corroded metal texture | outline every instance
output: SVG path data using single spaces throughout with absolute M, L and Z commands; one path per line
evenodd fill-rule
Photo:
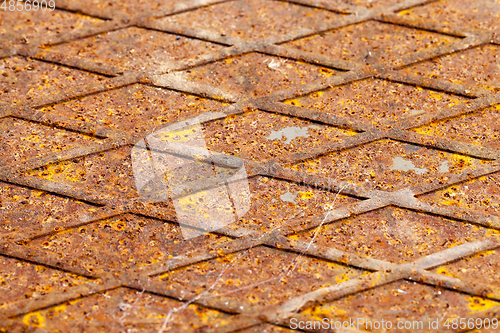
M 55 11 L 0 10 L 0 215 L 0 332 L 292 332 L 297 321 L 385 320 L 392 323 L 418 321 L 430 332 L 467 330 L 442 326 L 447 318 L 500 319 L 500 136 L 500 5 L 498 1 L 446 0 L 257 0 L 247 1 L 189 0 L 93 1 L 57 0 Z M 207 148 L 218 160 L 216 171 L 228 175 L 232 165 L 244 165 L 248 181 L 248 196 L 236 192 L 236 200 L 248 199 L 248 210 L 237 220 L 197 238 L 187 239 L 173 200 L 153 203 L 141 197 L 134 168 L 134 145 L 168 125 L 194 118 L 199 120 Z M 174 181 L 189 180 L 191 186 L 205 194 L 215 185 L 192 172 L 193 166 L 185 168 Z M 302 327 L 303 332 L 385 332 L 364 326 L 346 329 Z M 475 332 L 497 332 L 494 328 L 468 329 Z M 404 327 L 394 332 L 416 331 Z M 440 318 L 439 328 L 430 324 Z

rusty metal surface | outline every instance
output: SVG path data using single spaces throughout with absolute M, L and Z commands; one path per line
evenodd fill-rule
M 498 233 L 496 230 L 490 230 L 471 225 L 464 225 L 451 220 L 391 207 L 364 214 L 354 218 L 347 219 L 339 223 L 324 226 L 322 231 L 316 236 L 317 245 L 321 247 L 329 247 L 344 251 L 391 262 L 400 263 L 410 262 L 422 256 L 438 252 L 447 248 L 462 244 L 463 242 L 481 240 Z M 306 241 L 314 236 L 314 230 L 289 236 Z
M 499 11 L 500 5 L 497 1 L 491 0 L 487 0 L 480 2 L 469 0 L 457 2 L 450 0 L 446 0 L 433 3 L 426 6 L 409 9 L 398 14 L 418 18 L 430 18 L 440 22 L 446 26 L 461 26 L 465 20 L 467 23 L 464 29 L 485 30 L 494 30 L 500 27 L 499 23 L 500 15 Z
M 104 21 L 98 18 L 56 9 L 57 10 L 47 12 L 26 10 L 10 12 L 2 10 L 0 13 L 0 19 L 3 26 L 0 34 L 0 38 L 6 42 L 0 49 L 5 49 L 11 44 L 23 44 L 28 45 L 34 42 L 36 44 L 37 40 L 41 37 L 45 39 L 57 38 L 63 35 L 71 33 L 78 33 L 79 31 L 92 26 L 97 26 Z
M 452 43 L 456 38 L 451 37 L 425 31 L 398 26 L 386 23 L 371 21 L 367 21 L 310 37 L 297 40 L 286 44 L 292 47 L 307 51 L 326 55 L 330 57 L 353 61 L 362 64 L 370 65 L 372 63 L 386 63 L 393 66 L 398 66 L 402 65 L 402 55 L 431 48 L 440 47 Z
M 50 64 L 27 58 L 18 57 L 3 58 L 1 61 L 2 78 L 1 85 L 2 101 L 9 104 L 32 103 L 40 103 L 37 99 L 43 96 L 52 94 L 79 84 L 92 85 L 105 79 L 94 74 L 79 70 L 69 68 L 55 64 Z
M 499 1 L 445 0 L 340 0 L 238 1 L 192 0 L 90 1 L 60 0 L 55 11 L 0 11 L 0 252 L 0 332 L 293 332 L 292 319 L 307 321 L 360 319 L 427 322 L 436 318 L 500 318 L 500 242 L 499 57 Z M 172 202 L 143 203 L 135 186 L 131 149 L 140 139 L 165 126 L 199 116 L 208 149 L 231 161 L 243 161 L 248 173 L 250 209 L 239 221 L 195 239 L 185 240 Z M 188 179 L 204 190 L 212 185 L 192 174 Z M 360 332 L 364 330 L 310 329 L 305 331 Z M 444 327 L 424 331 L 442 332 Z M 473 332 L 495 332 L 484 328 Z
M 340 14 L 318 8 L 312 8 L 285 2 L 256 0 L 242 2 L 226 2 L 212 6 L 204 7 L 193 11 L 189 11 L 181 14 L 167 17 L 159 20 L 159 25 L 176 25 L 185 26 L 190 28 L 203 29 L 217 33 L 223 36 L 229 36 L 246 39 L 256 40 L 289 32 L 292 29 L 300 30 L 308 27 L 313 24 L 315 20 L 326 22 L 334 21 Z
M 238 56 L 232 57 L 200 67 L 190 69 L 183 73 L 189 81 L 198 82 L 209 85 L 216 86 L 222 85 L 230 92 L 248 97 L 259 97 L 271 94 L 273 91 L 286 89 L 306 84 L 322 78 L 329 77 L 335 75 L 338 71 L 301 62 L 274 57 L 259 53 L 251 53 Z
M 53 115 L 70 118 L 124 132 L 129 131 L 140 133 L 152 127 L 175 121 L 184 117 L 193 117 L 203 112 L 216 111 L 226 104 L 214 100 L 175 91 L 137 84 L 128 86 L 56 104 L 40 108 L 39 110 Z M 104 109 L 108 112 L 99 112 Z
M 450 82 L 467 86 L 475 86 L 496 92 L 500 91 L 500 82 L 498 81 L 500 60 L 499 57 L 499 46 L 495 45 L 485 45 L 471 49 L 459 54 L 453 54 L 436 59 L 435 61 L 423 63 L 409 67 L 406 72 L 429 77 L 437 77 Z
M 365 121 L 375 126 L 386 123 L 391 123 L 412 116 L 417 116 L 426 113 L 431 113 L 443 110 L 449 107 L 463 103 L 467 99 L 461 96 L 453 95 L 442 92 L 379 79 L 367 79 L 336 87 L 323 91 L 313 93 L 294 99 L 285 100 L 285 103 L 313 109 L 333 115 L 340 115 L 350 119 L 354 122 Z
M 52 54 L 55 58 L 64 63 L 66 57 L 73 60 L 81 58 L 92 63 L 108 65 L 117 68 L 119 73 L 124 70 L 141 72 L 157 70 L 161 71 L 167 70 L 173 67 L 169 63 L 178 61 L 188 56 L 199 55 L 216 52 L 221 47 L 215 44 L 195 39 L 177 36 L 156 31 L 130 27 L 67 43 L 44 48 L 37 56 L 43 57 L 47 53 Z M 125 39 L 129 43 L 122 43 Z

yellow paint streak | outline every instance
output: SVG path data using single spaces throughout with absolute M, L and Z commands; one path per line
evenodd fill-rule
M 428 125 L 412 129 L 412 131 L 414 131 L 420 134 L 427 135 L 438 135 L 443 136 L 437 133 L 436 134 L 437 124 L 435 123 L 433 123 Z
M 309 199 L 313 197 L 315 195 L 311 192 L 299 192 L 299 194 L 300 198 L 308 200 Z
M 442 199 L 441 204 L 446 205 L 452 206 L 455 205 L 459 205 L 460 207 L 460 200 L 457 201 L 453 200 L 443 200 Z
M 472 157 L 456 154 L 452 154 L 449 158 L 450 162 L 455 165 L 460 167 L 462 169 L 467 167 L 471 167 L 473 164 L 473 159 Z
M 489 228 L 486 234 L 488 237 L 491 236 L 495 235 L 496 237 L 500 232 L 498 230 L 490 229 Z
M 74 177 L 73 178 L 72 174 L 79 171 L 80 174 L 85 175 L 84 169 L 73 169 L 74 165 L 71 162 L 66 161 L 46 166 L 46 170 L 40 171 L 36 171 L 34 170 L 29 173 L 31 175 L 35 175 L 48 180 L 56 181 L 56 178 L 60 178 L 61 175 L 64 174 L 64 177 L 70 181 L 75 182 L 80 182 L 80 178 Z
M 195 125 L 175 131 L 168 131 L 160 134 L 159 139 L 163 141 L 172 142 L 183 142 L 193 140 L 194 137 L 196 137 L 196 133 L 199 131 L 198 125 Z
M 347 312 L 335 306 L 331 305 L 330 305 L 318 307 L 309 308 L 301 312 L 309 316 L 316 320 L 320 320 L 320 321 L 325 317 L 332 317 L 343 316 L 347 314 Z
M 324 76 L 327 77 L 331 77 L 335 75 L 335 72 L 332 70 L 325 68 L 319 68 L 320 73 Z
M 358 132 L 348 129 L 339 128 L 338 130 L 342 133 L 346 135 L 353 136 L 357 135 L 358 133 Z
M 34 312 L 29 314 L 28 314 L 23 317 L 23 323 L 29 326 L 43 328 L 41 327 L 45 327 L 45 320 L 41 314 L 40 312 Z
M 66 305 L 64 304 L 60 304 L 62 305 L 56 306 L 52 308 L 53 310 L 58 312 L 61 313 L 66 311 Z
M 322 97 L 323 93 L 322 91 L 317 91 L 319 92 L 314 92 L 309 95 L 310 97 L 314 99 Z
M 443 98 L 443 94 L 433 91 L 430 91 L 429 93 L 431 96 L 432 97 L 437 100 L 439 101 L 440 100 Z
M 291 169 L 296 170 L 302 169 L 304 166 L 306 170 L 306 172 L 314 173 L 318 173 L 317 167 L 320 162 L 318 161 L 320 160 L 308 160 L 292 166 L 290 166 Z
M 438 268 L 436 272 L 439 274 L 448 276 L 452 277 L 456 277 L 455 276 L 448 272 L 446 268 L 445 267 L 441 267 L 439 268 Z
M 475 313 L 490 309 L 498 305 L 500 305 L 500 303 L 486 299 L 480 297 L 474 296 L 470 296 L 466 298 L 469 302 L 469 308 L 471 311 L 471 313 Z
M 335 277 L 337 283 L 341 283 L 350 279 L 349 278 L 347 275 L 343 274 Z
M 206 309 L 207 308 L 201 308 L 197 305 L 190 305 L 189 308 L 195 312 L 195 313 L 201 321 L 202 322 L 202 326 L 205 325 L 212 324 L 217 318 L 220 314 L 218 311 Z

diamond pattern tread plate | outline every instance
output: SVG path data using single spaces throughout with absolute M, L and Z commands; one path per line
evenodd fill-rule
M 431 328 L 429 321 L 438 318 L 500 319 L 500 147 L 498 114 L 500 102 L 500 3 L 496 0 L 257 0 L 93 1 L 58 0 L 54 11 L 0 10 L 0 158 L 0 238 L 0 332 L 294 332 L 294 321 L 350 320 L 422 321 L 426 332 L 445 332 L 445 327 Z M 209 151 L 225 161 L 241 161 L 248 173 L 248 211 L 235 222 L 193 239 L 184 239 L 185 230 L 172 202 L 143 202 L 134 182 L 132 145 L 162 127 L 197 117 Z M 189 178 L 204 191 L 214 185 Z M 471 328 L 470 332 L 496 332 L 490 328 Z M 308 332 L 341 331 L 311 327 Z M 367 332 L 366 326 L 345 331 Z

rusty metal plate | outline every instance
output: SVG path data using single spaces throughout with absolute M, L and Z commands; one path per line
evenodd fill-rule
M 320 9 L 307 7 L 280 1 L 251 0 L 243 2 L 226 2 L 167 17 L 159 20 L 159 24 L 179 26 L 184 26 L 212 31 L 222 36 L 229 36 L 253 40 L 269 37 L 273 37 L 288 33 L 292 30 L 306 29 L 311 27 L 317 22 L 331 22 L 343 15 Z
M 46 53 L 55 54 L 60 59 L 84 59 L 93 63 L 113 66 L 123 70 L 148 71 L 167 71 L 179 60 L 198 56 L 219 50 L 222 47 L 216 44 L 190 38 L 178 36 L 157 31 L 132 27 L 74 41 L 46 48 L 37 54 L 41 56 Z
M 224 119 L 204 124 L 204 131 L 209 149 L 257 161 L 265 161 L 271 159 L 279 159 L 294 152 L 307 151 L 329 142 L 340 142 L 342 138 L 356 135 L 357 132 L 314 123 L 297 118 L 254 110 L 242 114 L 231 116 Z
M 496 92 L 500 91 L 500 83 L 499 79 L 500 67 L 500 57 L 499 53 L 500 47 L 496 45 L 484 45 L 478 47 L 438 58 L 428 62 L 424 62 L 410 67 L 403 70 L 407 73 L 415 74 L 426 77 L 436 78 L 460 85 L 464 85 L 467 87 L 472 87 L 476 86 Z
M 419 19 L 429 19 L 454 28 L 460 26 L 465 20 L 467 23 L 467 28 L 482 30 L 492 30 L 500 28 L 500 4 L 494 0 L 484 0 L 480 2 L 469 0 L 453 1 L 455 0 L 441 0 L 422 6 L 399 12 L 399 14 Z
M 246 216 L 236 223 L 236 226 L 257 230 L 272 230 L 282 225 L 286 225 L 290 221 L 298 218 L 302 219 L 313 218 L 314 216 L 342 206 L 351 204 L 360 201 L 351 197 L 318 188 L 305 186 L 299 184 L 266 177 L 257 177 L 250 180 L 249 184 L 251 193 L 251 198 L 252 206 Z
M 265 177 L 253 178 L 249 183 L 251 205 L 258 203 L 258 207 L 254 207 L 240 223 L 251 228 L 264 229 L 276 226 L 299 214 L 303 217 L 320 213 L 339 205 L 356 202 L 355 199 L 323 190 Z M 117 199 L 134 198 L 138 196 L 135 186 L 129 147 L 116 150 L 111 150 L 81 158 L 49 165 L 30 171 L 28 174 L 51 181 L 71 185 L 76 185 L 85 189 L 95 190 Z
M 78 32 L 81 29 L 99 25 L 103 20 L 81 14 L 58 10 L 50 11 L 33 10 L 11 11 L 0 10 L 0 21 L 4 27 L 11 27 L 8 29 L 0 29 L 0 38 L 7 39 L 13 44 L 24 44 L 29 45 L 31 41 L 40 39 L 41 38 L 45 39 L 63 36 L 65 34 Z M 2 49 L 7 45 L 1 45 L 0 49 Z
M 382 140 L 351 149 L 332 153 L 323 157 L 308 160 L 289 166 L 293 170 L 322 175 L 342 181 L 349 181 L 355 184 L 360 184 L 377 189 L 388 191 L 396 190 L 418 184 L 444 184 L 452 174 L 462 174 L 488 163 L 488 161 L 476 159 L 468 156 L 433 150 L 419 146 L 392 140 Z
M 79 99 L 40 108 L 40 111 L 111 128 L 126 132 L 139 133 L 164 124 L 194 117 L 204 112 L 217 112 L 223 106 L 228 104 L 201 97 L 156 87 L 136 84 L 129 86 L 84 97 Z
M 54 332 L 82 331 L 89 332 L 124 332 L 157 332 L 162 328 L 166 313 L 183 305 L 181 302 L 151 294 L 124 288 L 119 288 L 85 298 L 76 299 L 50 308 L 27 314 L 22 317 L 22 322 L 28 326 L 41 328 Z M 193 304 L 177 312 L 177 321 L 166 326 L 165 331 L 190 331 L 208 325 L 216 325 L 224 322 L 230 315 L 198 306 Z
M 284 101 L 284 103 L 302 107 L 306 107 L 337 116 L 341 115 L 354 121 L 361 119 L 376 125 L 384 122 L 395 121 L 409 117 L 429 113 L 439 112 L 468 100 L 463 97 L 446 93 L 379 79 L 369 79 L 356 82 L 322 91 L 318 91 L 301 97 Z
M 295 332 L 297 331 L 278 326 L 274 326 L 267 324 L 263 324 L 239 331 L 242 333 L 288 333 Z
M 205 245 L 226 242 L 228 238 L 216 235 L 209 235 L 197 238 L 195 242 L 185 242 L 180 233 L 178 225 L 158 220 L 130 214 L 126 214 L 87 225 L 62 231 L 49 236 L 40 237 L 28 243 L 27 247 L 38 251 L 55 253 L 61 263 L 74 267 L 91 276 L 101 276 L 105 273 L 151 264 L 165 259 Z
M 252 53 L 233 57 L 207 65 L 191 69 L 187 71 L 186 76 L 189 80 L 217 87 L 222 86 L 224 90 L 231 92 L 237 95 L 245 95 L 251 97 L 256 97 L 265 95 L 303 85 L 317 80 L 330 77 L 340 72 L 338 71 L 297 61 L 290 60 L 258 53 Z
M 376 63 L 384 62 L 395 66 L 401 65 L 401 57 L 410 54 L 420 51 L 449 45 L 458 39 L 453 37 L 399 26 L 380 22 L 369 21 L 362 23 L 349 26 L 328 32 L 283 44 L 298 49 L 334 58 L 353 61 L 362 64 L 370 65 Z
M 43 266 L 30 263 L 12 258 L 0 256 L 0 263 L 2 266 L 2 271 L 0 274 L 0 288 L 1 292 L 0 301 L 0 307 L 3 307 L 12 302 L 18 300 L 35 298 L 53 292 L 63 292 L 68 288 L 88 282 L 89 279 L 78 275 Z
M 483 212 L 486 217 L 490 214 L 499 215 L 500 211 L 500 173 L 494 173 L 462 183 L 454 185 L 438 191 L 422 195 L 419 198 L 424 201 L 441 206 L 447 206 L 471 209 Z
M 0 183 L 0 217 L 2 220 L 2 225 L 0 229 L 0 233 L 22 232 L 24 228 L 30 228 L 41 229 L 40 224 L 51 223 L 56 223 L 65 216 L 72 213 L 92 208 L 93 206 L 77 200 L 56 195 L 38 190 L 25 188 L 11 184 Z
M 89 144 L 103 142 L 100 139 L 90 136 L 72 132 L 62 129 L 41 125 L 37 123 L 25 121 L 25 120 L 8 117 L 0 120 L 0 157 L 9 163 L 24 161 L 31 158 L 40 157 L 47 154 L 61 151 Z
M 444 289 L 430 287 L 424 284 L 406 281 L 398 281 L 375 289 L 362 292 L 356 295 L 351 295 L 321 306 L 310 308 L 303 312 L 320 321 L 325 318 L 341 321 L 349 320 L 349 318 L 364 318 L 366 325 L 359 328 L 368 331 L 378 331 L 373 329 L 374 321 L 379 322 L 383 319 L 392 323 L 394 332 L 414 332 L 420 330 L 428 332 L 437 332 L 448 331 L 443 326 L 446 319 L 440 321 L 439 329 L 429 329 L 429 321 L 438 318 L 469 318 L 479 312 L 500 304 L 483 298 L 466 295 Z M 418 326 L 407 329 L 396 329 L 398 321 L 410 322 L 411 325 L 413 321 L 423 322 L 423 329 Z M 368 326 L 368 321 L 372 321 L 372 329 Z M 333 332 L 332 329 L 326 332 Z
M 135 16 L 139 16 L 149 14 L 156 16 L 156 17 L 166 15 L 173 12 L 189 10 L 204 5 L 221 1 L 222 0 L 205 0 L 201 1 L 191 0 L 171 0 L 167 1 L 155 0 L 128 0 L 117 2 L 106 0 L 93 0 L 83 3 L 77 0 L 66 0 L 61 5 L 61 7 L 73 10 L 79 10 L 92 13 L 92 15 L 108 18 L 119 17 L 125 20 L 129 19 Z
M 137 196 L 133 179 L 132 163 L 130 157 L 131 147 L 124 147 L 119 149 L 109 150 L 104 152 L 44 166 L 28 172 L 28 175 L 37 176 L 47 180 L 61 183 L 76 184 L 88 190 L 96 190 L 120 198 L 132 198 Z
M 105 77 L 79 70 L 20 57 L 13 57 L 9 58 L 0 59 L 0 74 L 2 78 L 0 81 L 0 97 L 3 102 L 18 104 L 23 103 L 36 103 L 56 93 L 78 85 L 94 85 L 100 82 L 105 82 Z
M 166 288 L 177 288 L 198 294 L 205 293 L 204 297 L 220 297 L 241 302 L 241 310 L 245 310 L 246 303 L 253 306 L 264 306 L 274 304 L 281 300 L 289 298 L 295 293 L 302 293 L 345 281 L 360 275 L 364 271 L 341 265 L 265 247 L 256 247 L 244 252 L 198 264 L 160 275 L 158 279 L 164 282 Z
M 488 236 L 500 233 L 495 230 L 480 227 L 457 221 L 392 207 L 371 212 L 336 223 L 325 225 L 316 232 L 316 229 L 288 237 L 305 241 L 313 241 L 322 248 L 331 247 L 347 252 L 398 263 L 411 262 L 418 258 L 470 241 L 481 240 Z
M 500 102 L 498 74 L 498 4 L 493 2 L 406 0 L 298 0 L 276 1 L 254 0 L 93 1 L 58 0 L 55 12 L 0 12 L 0 158 L 0 291 L 0 332 L 248 332 L 293 332 L 291 320 L 356 319 L 427 322 L 437 318 L 500 318 L 499 263 L 497 259 L 500 246 L 500 186 L 498 106 Z M 196 224 L 213 217 L 214 228 Z M 361 328 L 350 332 L 385 331 Z M 186 131 L 171 128 L 192 124 Z M 160 143 L 175 152 L 163 152 Z M 155 158 L 160 168 L 150 165 Z M 442 327 L 426 331 L 442 332 Z
M 497 149 L 500 148 L 500 142 L 499 138 L 500 132 L 500 123 L 499 118 L 500 104 L 494 107 L 488 108 L 472 114 L 462 115 L 458 117 L 437 121 L 424 126 L 412 129 L 414 132 L 432 136 L 445 137 L 449 139 L 465 142 L 474 145 L 480 145 L 485 147 Z
M 498 254 L 498 249 L 482 252 L 474 255 L 432 270 L 437 273 L 472 282 L 476 280 L 480 280 L 491 285 L 495 285 L 500 275 L 500 262 Z

